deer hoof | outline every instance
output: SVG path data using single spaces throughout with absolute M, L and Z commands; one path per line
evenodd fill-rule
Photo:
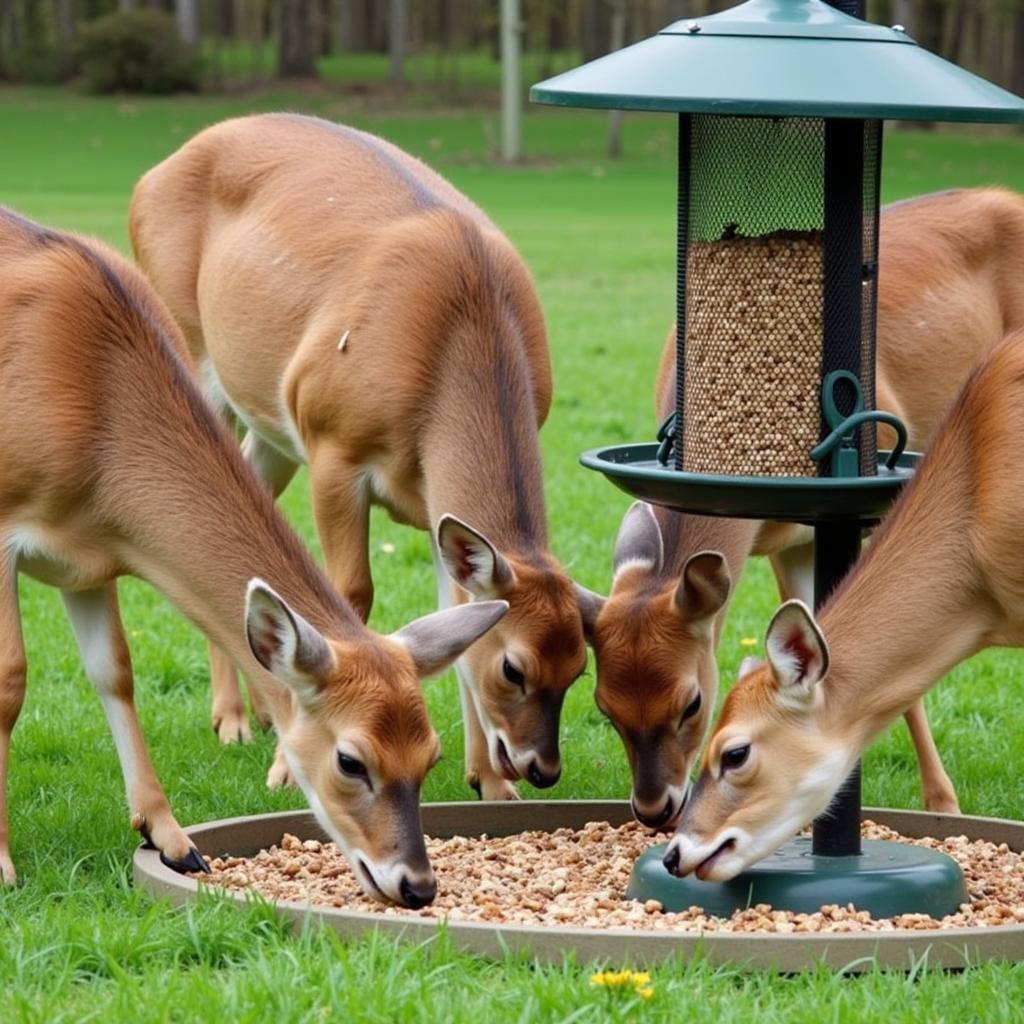
M 169 858 L 161 851 L 159 857 L 161 863 L 178 873 L 201 872 L 210 874 L 210 867 L 194 845 L 185 857 L 179 860 L 173 860 Z

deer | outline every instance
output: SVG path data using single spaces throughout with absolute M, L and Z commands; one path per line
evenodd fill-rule
M 505 600 L 510 610 L 456 665 L 465 725 L 466 781 L 485 799 L 516 799 L 519 778 L 543 789 L 560 778 L 559 719 L 566 691 L 588 664 L 581 609 L 592 607 L 594 595 L 576 586 L 548 549 L 538 431 L 552 403 L 552 379 L 542 311 L 529 273 L 515 249 L 483 212 L 434 171 L 387 141 L 356 129 L 302 115 L 268 114 L 234 119 L 205 129 L 141 178 L 131 200 L 130 233 L 136 258 L 182 328 L 209 400 L 247 430 L 242 452 L 276 497 L 304 462 L 309 468 L 312 506 L 329 579 L 366 620 L 374 600 L 369 551 L 369 507 L 383 505 L 393 520 L 429 532 L 441 607 L 477 600 Z M 248 738 L 248 726 L 234 668 L 211 646 L 214 725 L 223 741 Z M 287 767 L 278 759 L 270 774 L 271 786 L 288 782 Z
M 670 872 L 720 882 L 771 852 L 823 810 L 869 743 L 958 663 L 989 646 L 1024 646 L 1024 560 L 1019 539 L 1024 490 L 1013 470 L 1024 423 L 1024 332 L 1016 332 L 992 349 L 974 371 L 915 474 L 861 557 L 815 618 L 799 599 L 784 603 L 771 620 L 766 633 L 766 662 L 745 674 L 727 696 L 705 752 L 695 786 L 663 859 Z M 878 641 L 877 623 L 887 623 L 885 642 Z
M 230 431 L 200 395 L 184 339 L 170 314 L 137 268 L 101 243 L 50 229 L 0 207 L 0 342 L 5 400 L 0 410 L 0 881 L 11 885 L 17 880 L 9 846 L 6 788 L 11 737 L 26 691 L 26 659 L 19 614 L 16 578 L 21 572 L 59 589 L 90 681 L 104 706 L 123 775 L 132 825 L 175 871 L 209 870 L 174 815 L 151 762 L 135 710 L 131 658 L 118 608 L 116 579 L 131 574 L 149 582 L 220 646 L 257 687 L 278 731 L 285 755 L 321 826 L 346 855 L 364 892 L 379 900 L 420 908 L 432 900 L 437 889 L 420 825 L 419 797 L 422 780 L 440 755 L 439 741 L 429 719 L 418 679 L 441 671 L 508 611 L 504 601 L 484 601 L 434 613 L 387 635 L 373 633 L 325 579 L 244 460 Z
M 624 741 L 633 780 L 631 802 L 635 818 L 651 828 L 671 830 L 679 823 L 687 797 L 691 768 L 709 727 L 719 682 L 715 655 L 732 584 L 750 554 L 769 556 L 782 599 L 798 598 L 813 606 L 813 538 L 810 528 L 789 524 L 701 517 L 636 503 L 625 513 L 614 547 L 612 591 L 589 625 L 596 661 L 595 701 Z M 924 450 L 976 361 L 1011 330 L 1024 325 L 1024 198 L 1002 189 L 970 189 L 919 197 L 885 206 L 881 217 L 877 341 L 877 407 L 897 414 L 908 427 L 910 448 Z M 957 796 L 934 743 L 922 702 L 908 704 L 905 715 L 920 766 L 925 807 L 931 810 L 958 813 Z M 673 328 L 663 351 L 656 386 L 656 407 L 663 418 L 675 407 L 675 332 Z M 891 447 L 896 435 L 887 426 L 879 427 L 879 445 Z

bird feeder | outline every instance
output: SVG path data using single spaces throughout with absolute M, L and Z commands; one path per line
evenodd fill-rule
M 815 604 L 821 604 L 858 556 L 862 527 L 877 522 L 912 472 L 917 456 L 904 450 L 907 433 L 897 418 L 875 409 L 875 339 L 880 175 L 884 120 L 1024 123 L 1024 101 L 918 47 L 905 31 L 864 23 L 862 0 L 750 0 L 718 15 L 674 23 L 655 36 L 532 87 L 534 102 L 564 106 L 671 112 L 678 114 L 676 411 L 654 443 L 610 446 L 587 452 L 581 460 L 634 496 L 689 513 L 800 522 L 815 526 Z M 931 850 L 860 841 L 859 769 L 808 842 L 798 841 L 724 886 L 668 876 L 653 853 L 642 858 L 634 877 L 634 893 L 660 899 L 669 909 L 696 904 L 718 914 L 758 901 L 793 910 L 817 909 L 825 889 L 831 902 L 853 902 L 882 916 L 918 909 L 935 915 L 953 911 L 966 896 L 962 876 L 955 862 Z M 877 423 L 890 425 L 898 439 L 893 450 L 877 452 Z

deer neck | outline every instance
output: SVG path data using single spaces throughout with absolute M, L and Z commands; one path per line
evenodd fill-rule
M 985 594 L 966 523 L 972 522 L 970 465 L 956 429 L 930 452 L 929 459 L 878 532 L 863 557 L 821 613 L 820 622 L 830 650 L 830 669 L 825 681 L 825 717 L 828 726 L 849 735 L 852 731 L 861 747 L 919 699 L 951 668 L 986 645 L 992 629 L 994 609 Z
M 538 435 L 538 416 L 532 371 L 523 345 L 501 341 L 513 333 L 507 326 L 483 354 L 455 333 L 436 383 L 424 431 L 422 458 L 427 509 L 432 526 L 445 514 L 457 516 L 484 534 L 503 552 L 528 556 L 547 552 L 547 537 L 541 454 Z
M 97 492 L 101 497 L 100 512 L 127 568 L 161 590 L 241 667 L 256 679 L 269 680 L 249 651 L 244 620 L 247 583 L 259 576 L 317 628 L 333 636 L 351 635 L 362 628 L 355 613 L 336 595 L 274 505 L 271 496 L 245 464 L 234 439 L 201 398 L 186 369 L 168 342 L 113 346 L 105 355 L 112 364 L 105 371 L 113 379 L 135 381 L 135 386 L 116 389 L 104 411 L 105 449 L 114 454 L 103 461 Z

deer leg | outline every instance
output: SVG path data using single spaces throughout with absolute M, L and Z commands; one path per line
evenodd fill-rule
M 7 563 L 0 575 L 0 884 L 15 884 L 16 876 L 10 853 L 7 808 L 7 788 L 8 762 L 11 734 L 23 704 L 26 680 L 26 665 L 17 595 L 16 571 L 12 559 L 8 558 Z
M 905 719 L 917 757 L 921 776 L 923 797 L 926 809 L 938 813 L 960 814 L 960 810 L 955 789 L 943 765 L 928 723 L 923 699 L 919 699 L 905 713 Z
M 455 667 L 458 678 L 464 725 L 465 773 L 466 782 L 483 800 L 518 800 L 520 796 L 514 784 L 496 773 L 491 765 L 486 735 L 478 717 L 467 670 L 460 660 Z
M 116 585 L 112 583 L 96 589 L 79 592 L 62 591 L 63 601 L 81 653 L 86 673 L 102 701 L 115 743 L 124 779 L 132 826 L 159 850 L 164 863 L 179 871 L 208 870 L 202 858 L 176 820 L 151 762 L 134 705 L 134 687 L 130 656 L 119 613 Z
M 234 663 L 211 641 L 208 645 L 212 694 L 212 721 L 221 743 L 247 742 L 252 738 Z M 250 431 L 242 442 L 242 454 L 256 473 L 267 485 L 275 499 L 280 495 L 294 476 L 298 465 Z M 256 689 L 246 680 L 252 712 L 263 729 L 271 725 L 269 713 L 260 698 Z
M 353 606 L 364 622 L 368 619 L 372 607 L 374 592 L 369 555 L 370 500 L 363 468 L 347 459 L 333 446 L 320 446 L 310 454 L 310 474 L 311 494 L 318 535 L 323 551 L 327 575 L 333 585 Z
M 781 600 L 800 599 L 811 609 L 815 605 L 814 582 L 814 543 L 806 543 L 783 549 L 772 554 L 769 558 L 776 580 Z
M 464 727 L 465 776 L 467 784 L 484 800 L 517 800 L 520 796 L 514 784 L 495 772 L 491 764 L 486 734 L 478 715 L 473 696 L 473 682 L 468 668 L 462 659 L 456 662 L 455 669 L 458 680 Z M 438 585 L 438 603 L 440 608 L 450 607 L 457 603 L 459 595 L 454 584 L 443 565 L 432 536 L 431 545 Z

